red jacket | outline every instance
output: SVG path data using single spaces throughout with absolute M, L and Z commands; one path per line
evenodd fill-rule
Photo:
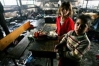
M 65 19 L 65 21 L 62 26 L 60 23 L 60 20 L 61 16 L 58 16 L 56 19 L 56 28 L 57 26 L 56 32 L 58 35 L 59 36 L 60 36 L 66 33 L 71 30 L 74 30 L 74 20 L 73 22 L 72 18 L 69 17 Z

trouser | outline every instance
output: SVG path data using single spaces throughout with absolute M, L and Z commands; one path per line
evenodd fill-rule
M 10 33 L 8 28 L 6 24 L 6 21 L 3 15 L 3 13 L 0 13 L 0 25 L 3 29 L 6 35 Z M 1 30 L 0 31 L 0 38 L 2 38 L 3 34 Z
M 3 33 L 1 29 L 0 30 L 0 39 L 4 38 L 3 37 Z

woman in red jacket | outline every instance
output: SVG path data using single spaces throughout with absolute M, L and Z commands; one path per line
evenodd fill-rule
M 71 30 L 74 30 L 74 22 L 71 17 L 72 15 L 72 6 L 70 2 L 63 2 L 61 6 L 59 8 L 58 13 L 58 17 L 56 19 L 56 27 L 57 25 L 56 33 L 59 35 L 57 36 L 61 36 Z

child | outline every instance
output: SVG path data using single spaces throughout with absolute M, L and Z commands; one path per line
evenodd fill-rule
M 90 44 L 90 41 L 87 36 L 86 33 L 88 30 L 90 26 L 91 20 L 90 16 L 86 15 L 83 15 L 83 14 L 79 16 L 78 17 L 75 23 L 74 30 L 69 31 L 66 35 L 65 33 L 64 36 L 60 42 L 55 48 L 57 51 L 57 48 L 60 54 L 59 65 L 57 66 L 80 66 L 80 64 L 81 60 L 85 53 L 89 50 L 91 42 Z M 64 44 L 65 46 L 64 47 L 66 48 L 61 49 L 64 51 L 59 51 L 59 50 Z
M 72 9 L 72 4 L 69 2 L 63 2 L 61 6 L 59 8 L 58 12 L 58 16 L 56 18 L 56 25 L 57 29 L 56 27 L 56 32 L 58 35 L 59 36 L 60 36 L 66 33 L 71 30 L 74 30 L 74 22 L 71 17 L 73 12 Z

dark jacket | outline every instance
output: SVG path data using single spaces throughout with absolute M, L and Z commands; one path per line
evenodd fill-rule
M 0 1 L 0 13 L 4 13 L 4 9 L 2 4 L 1 3 Z

